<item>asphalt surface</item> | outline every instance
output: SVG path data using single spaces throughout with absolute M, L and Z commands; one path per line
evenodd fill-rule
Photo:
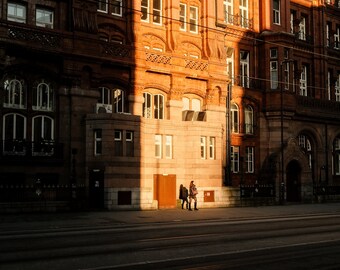
M 12 231 L 28 231 L 75 228 L 83 228 L 125 226 L 136 226 L 144 224 L 158 223 L 181 222 L 187 221 L 194 222 L 198 222 L 204 220 L 231 220 L 254 219 L 297 216 L 306 215 L 335 214 L 340 214 L 340 203 L 323 203 L 321 204 L 302 204 L 254 207 L 209 208 L 201 209 L 197 211 L 191 211 L 179 209 L 136 211 L 97 211 L 53 213 L 12 213 L 0 215 L 0 234 L 10 233 Z

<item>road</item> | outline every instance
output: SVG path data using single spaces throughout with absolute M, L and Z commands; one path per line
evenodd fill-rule
M 340 213 L 330 213 L 326 214 L 317 214 L 237 219 L 239 220 L 221 219 L 197 220 L 162 222 L 131 224 L 111 224 L 82 227 L 70 226 L 54 228 L 31 228 L 27 230 L 3 230 L 0 234 L 0 269 L 9 270 L 13 269 L 28 270 L 58 270 L 79 269 L 86 270 L 123 269 L 245 269 L 273 269 L 278 270 L 285 269 L 340 269 Z

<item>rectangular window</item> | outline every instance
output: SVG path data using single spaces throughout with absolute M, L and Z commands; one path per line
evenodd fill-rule
M 329 47 L 330 47 L 331 42 L 330 37 L 330 35 L 331 37 L 330 32 L 332 28 L 332 24 L 331 22 L 327 22 L 326 27 L 326 46 Z
M 134 132 L 132 131 L 126 131 L 126 156 L 132 157 L 133 155 L 134 157 Z
M 240 84 L 242 87 L 249 88 L 249 52 L 245 51 L 240 51 Z
M 337 79 L 335 83 L 335 101 L 339 102 L 340 100 L 340 74 L 338 74 L 337 77 Z
M 233 8 L 233 0 L 225 0 L 224 2 L 225 18 L 225 22 L 229 24 L 233 24 L 234 23 Z
M 112 15 L 121 16 L 122 16 L 122 0 L 112 0 Z
M 234 84 L 234 56 L 233 52 L 229 55 L 227 55 L 227 73 L 230 80 L 231 78 L 231 82 L 233 86 Z M 230 50 L 229 47 L 228 50 Z
M 196 7 L 192 7 L 191 5 L 190 10 L 190 14 L 189 21 L 190 27 L 189 25 L 190 32 L 194 33 L 198 33 L 198 8 Z
M 200 139 L 200 151 L 201 159 L 206 159 L 206 137 L 203 137 L 203 135 Z
M 162 10 L 162 1 L 160 0 L 153 0 L 153 23 L 155 24 L 159 24 L 159 25 L 161 24 Z
M 120 130 L 115 130 L 114 133 L 114 155 L 117 156 L 123 156 L 123 141 L 122 143 L 123 132 Z
M 165 138 L 166 142 L 165 140 L 165 157 L 168 159 L 172 159 L 172 136 L 170 135 L 166 135 Z
M 278 62 L 276 61 L 270 61 L 270 77 L 271 89 L 278 89 Z
M 180 30 L 185 31 L 186 31 L 186 13 L 187 11 L 186 6 L 187 8 L 186 4 L 180 3 L 180 12 L 179 16 L 180 22 Z
M 302 15 L 301 20 L 299 26 L 299 39 L 302 40 L 306 40 L 306 17 L 303 17 Z
M 331 100 L 331 72 L 332 71 L 328 70 L 327 75 L 327 94 L 328 100 Z
M 158 158 L 162 158 L 162 135 L 155 135 L 155 157 Z
M 149 22 L 149 0 L 141 0 L 141 9 L 142 15 L 141 20 L 147 22 Z
M 240 23 L 241 27 L 245 28 L 249 28 L 248 11 L 248 0 L 240 0 L 240 7 L 239 5 L 240 13 Z
M 273 0 L 273 23 L 276 24 L 280 25 L 280 0 Z
M 209 140 L 209 159 L 215 159 L 215 137 L 210 137 Z
M 253 173 L 254 171 L 254 147 L 246 147 L 246 173 Z
M 337 26 L 335 31 L 334 38 L 334 49 L 340 49 L 340 45 L 339 40 L 340 42 L 340 27 L 338 26 Z
M 22 5 L 23 4 L 11 3 L 9 1 L 7 11 L 7 20 L 22 23 L 26 23 L 26 6 Z
M 36 25 L 39 26 L 47 28 L 53 29 L 54 15 L 53 11 L 50 10 L 37 8 L 36 11 Z
M 303 65 L 302 68 L 302 70 L 300 80 L 300 95 L 302 96 L 306 96 L 308 95 L 307 90 L 307 66 Z
M 233 146 L 231 146 L 231 171 L 234 173 L 238 173 L 239 171 L 239 147 Z
M 97 11 L 100 12 L 107 13 L 108 11 L 108 0 L 97 0 Z
M 100 129 L 96 130 L 94 130 L 94 154 L 95 156 L 103 154 L 102 153 L 102 130 Z

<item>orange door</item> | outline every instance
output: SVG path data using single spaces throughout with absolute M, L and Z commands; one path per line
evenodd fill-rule
M 155 200 L 158 200 L 158 207 L 159 209 L 172 208 L 176 208 L 176 175 L 154 175 L 154 196 Z

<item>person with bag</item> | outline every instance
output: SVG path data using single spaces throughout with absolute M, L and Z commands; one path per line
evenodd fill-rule
M 197 198 L 196 196 L 198 193 L 196 186 L 193 181 L 190 182 L 189 191 L 189 211 L 192 211 L 191 207 L 191 203 L 193 199 L 194 201 L 194 210 L 198 210 L 197 205 Z
M 179 199 L 183 200 L 182 201 L 181 206 L 182 204 L 182 208 L 183 210 L 184 202 L 186 202 L 186 209 L 188 209 L 188 203 L 189 205 L 188 198 L 188 189 L 184 186 L 181 184 L 180 186 L 179 195 Z

